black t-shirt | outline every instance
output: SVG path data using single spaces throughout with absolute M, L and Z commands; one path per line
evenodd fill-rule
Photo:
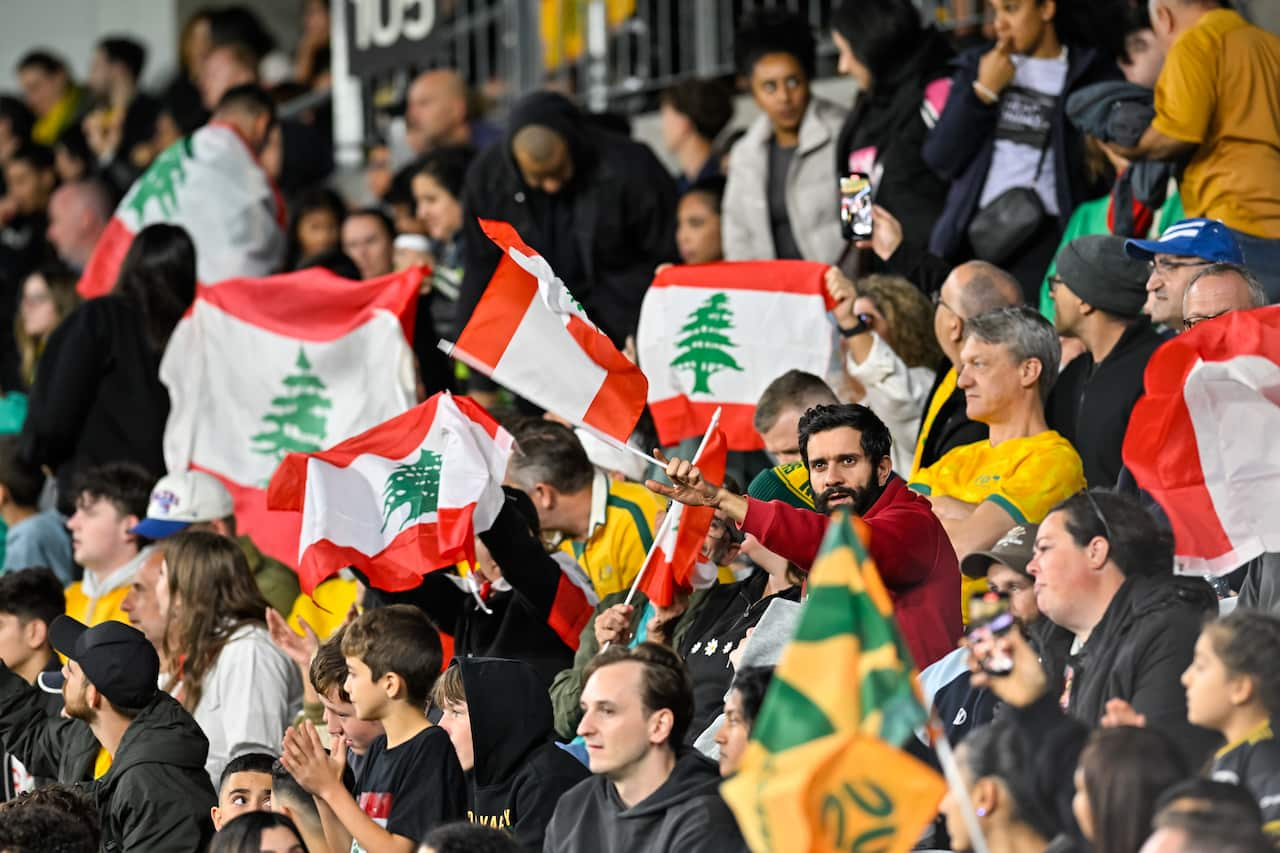
M 796 151 L 796 146 L 783 147 L 777 144 L 776 139 L 771 139 L 769 145 L 767 196 L 770 224 L 777 259 L 803 259 L 792 229 L 786 205 L 786 190 L 788 173 Z
M 372 743 L 358 774 L 354 794 L 363 812 L 390 832 L 420 843 L 435 826 L 466 817 L 467 789 L 465 779 L 448 734 L 433 725 L 394 749 L 388 749 L 385 734 Z M 365 853 L 359 844 L 353 842 L 352 853 Z

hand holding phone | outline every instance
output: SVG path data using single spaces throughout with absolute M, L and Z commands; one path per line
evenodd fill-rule
M 968 635 L 971 648 L 982 670 L 992 675 L 1002 676 L 1011 673 L 1014 665 L 1012 657 L 995 642 L 997 638 L 1005 636 L 1015 624 L 1015 619 L 1009 609 L 1009 596 L 991 591 L 972 595 L 969 604 L 969 626 Z
M 845 240 L 865 240 L 870 238 L 873 232 L 872 206 L 873 208 L 872 187 L 870 176 L 862 172 L 854 172 L 840 179 L 841 211 L 842 234 Z

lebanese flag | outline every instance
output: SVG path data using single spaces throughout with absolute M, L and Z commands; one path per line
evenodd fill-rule
M 1123 446 L 1123 460 L 1140 485 L 1162 505 L 1173 526 L 1178 571 L 1221 576 L 1263 553 L 1280 551 L 1280 443 L 1276 438 L 1280 433 L 1280 305 L 1233 313 L 1203 323 L 1163 344 L 1150 359 L 1145 372 L 1145 394 L 1133 409 Z
M 669 518 L 663 525 L 664 534 L 658 541 L 651 562 L 638 587 L 656 606 L 670 607 L 677 588 L 688 590 L 710 586 L 717 581 L 718 567 L 703 557 L 702 548 L 714 518 L 714 508 L 687 506 L 673 501 L 668 510 Z M 723 432 L 716 428 L 694 462 L 707 482 L 722 485 L 725 476 L 727 448 Z
M 197 468 L 217 476 L 233 495 L 239 529 L 269 555 L 295 566 L 300 519 L 295 515 L 267 511 L 266 486 L 287 452 L 317 452 L 408 410 L 415 403 L 415 381 L 411 341 L 422 268 L 363 282 L 349 281 L 319 267 L 262 279 L 236 279 L 198 287 L 194 305 L 174 330 L 160 366 L 160 377 L 169 391 L 171 407 L 163 438 L 167 470 Z
M 834 327 L 827 313 L 834 307 L 823 284 L 828 265 L 803 261 L 752 261 L 669 267 L 656 276 L 643 301 L 637 335 L 637 357 L 649 381 L 649 403 L 661 444 L 668 446 L 703 435 L 717 406 L 724 408 L 721 424 L 730 451 L 750 451 L 764 447 L 751 422 L 758 399 L 770 382 L 793 368 L 824 377 L 830 372 L 835 351 Z
M 272 479 L 267 497 L 270 509 L 302 512 L 301 535 L 297 543 L 300 585 L 307 594 L 319 583 L 348 565 L 360 570 L 375 588 L 393 592 L 416 588 L 425 574 L 461 561 L 475 564 L 474 535 L 491 527 L 506 499 L 501 487 L 513 443 L 511 437 L 480 405 L 465 397 L 455 397 L 445 392 L 326 451 L 289 454 Z
M 277 189 L 237 130 L 228 125 L 212 122 L 168 147 L 132 185 L 101 235 L 76 289 L 87 300 L 113 291 L 121 263 L 136 233 L 152 223 L 167 223 L 184 227 L 196 248 L 197 280 L 208 285 L 233 278 L 265 276 L 277 271 L 283 263 L 286 241 L 284 204 Z
M 445 351 L 527 400 L 578 425 L 587 425 L 625 444 L 644 409 L 648 383 L 640 369 L 617 350 L 606 335 L 595 326 L 542 256 L 525 244 L 513 227 L 505 222 L 479 220 L 482 230 L 504 253 L 491 280 L 457 342 Z

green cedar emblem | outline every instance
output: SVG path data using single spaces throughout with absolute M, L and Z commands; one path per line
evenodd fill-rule
M 284 378 L 285 392 L 271 400 L 272 410 L 261 418 L 268 428 L 252 437 L 255 453 L 273 456 L 279 461 L 289 452 L 313 453 L 323 449 L 327 426 L 326 411 L 332 408 L 332 401 L 323 393 L 327 390 L 323 381 L 311 371 L 311 365 L 301 347 L 296 362 L 297 372 Z
M 683 351 L 671 362 L 671 367 L 693 371 L 694 386 L 689 393 L 712 393 L 708 381 L 712 375 L 724 370 L 743 371 L 728 349 L 737 347 L 725 333 L 733 329 L 733 316 L 725 293 L 715 293 L 690 314 L 681 330 L 682 338 L 676 342 L 676 347 Z
M 173 144 L 158 156 L 152 165 L 138 180 L 126 204 L 142 221 L 148 203 L 154 198 L 159 204 L 162 217 L 170 220 L 177 210 L 177 189 L 185 182 L 186 176 L 184 164 L 193 157 L 191 138 L 187 137 Z
M 398 465 L 388 479 L 383 490 L 383 532 L 396 510 L 408 506 L 408 512 L 397 531 L 402 530 L 411 522 L 425 514 L 437 511 L 442 455 L 423 448 L 416 462 Z

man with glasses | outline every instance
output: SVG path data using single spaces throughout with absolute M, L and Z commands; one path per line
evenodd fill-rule
M 1126 240 L 1125 249 L 1131 258 L 1148 262 L 1147 300 L 1144 311 L 1154 323 L 1166 327 L 1173 335 L 1183 329 L 1183 296 L 1189 282 L 1196 273 L 1213 263 L 1243 263 L 1243 255 L 1230 229 L 1216 220 L 1198 218 L 1183 220 L 1172 225 L 1156 240 Z
M 1183 299 L 1183 330 L 1188 331 L 1203 322 L 1214 319 L 1234 311 L 1241 311 L 1261 307 L 1267 304 L 1266 294 L 1257 277 L 1240 265 L 1227 263 L 1216 263 L 1200 269 L 1188 284 Z

